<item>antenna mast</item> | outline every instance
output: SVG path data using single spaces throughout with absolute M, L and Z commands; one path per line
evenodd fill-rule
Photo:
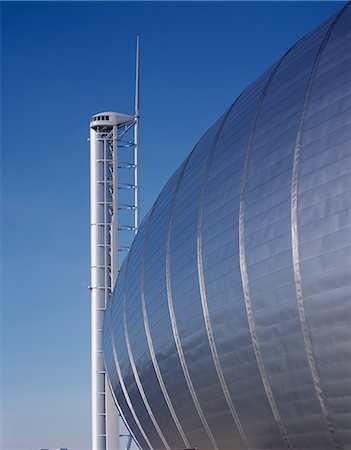
M 136 49 L 135 72 L 135 99 L 134 130 L 134 152 L 135 174 L 134 182 L 135 186 L 134 197 L 134 202 L 136 206 L 135 213 L 134 221 L 135 229 L 135 233 L 137 232 L 139 225 L 140 218 L 139 203 L 139 176 L 138 163 L 139 165 L 138 156 L 138 148 L 139 140 L 138 142 L 139 120 L 139 79 L 140 57 L 140 36 L 138 33 L 136 36 Z

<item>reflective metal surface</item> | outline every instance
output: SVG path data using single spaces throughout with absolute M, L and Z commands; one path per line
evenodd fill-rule
M 204 135 L 186 160 L 170 179 L 142 224 L 118 278 L 113 297 L 108 305 L 104 325 L 104 356 L 109 378 L 120 407 L 142 449 L 177 449 L 193 447 L 200 449 L 351 449 L 351 238 L 350 221 L 351 185 L 351 6 L 346 6 L 313 32 L 305 36 L 272 67 L 245 90 L 222 117 Z

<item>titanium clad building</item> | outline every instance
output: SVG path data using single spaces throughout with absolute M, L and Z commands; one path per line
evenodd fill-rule
M 108 305 L 104 325 L 104 355 L 110 382 L 120 409 L 142 449 L 175 449 L 195 447 L 199 449 L 351 449 L 351 253 L 350 205 L 351 198 L 351 6 L 347 5 L 314 31 L 305 36 L 274 65 L 248 87 L 205 134 L 166 185 L 143 222 L 120 272 L 113 297 Z

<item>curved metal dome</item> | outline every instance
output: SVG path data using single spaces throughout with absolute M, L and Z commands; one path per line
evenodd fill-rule
M 108 306 L 104 326 L 104 353 L 109 379 L 121 410 L 142 449 L 174 449 L 196 447 L 200 449 L 351 449 L 351 296 L 350 217 L 351 191 L 351 7 L 347 6 L 297 43 L 272 67 L 246 89 L 223 116 L 207 131 L 182 165 L 172 176 L 143 222 L 127 259 L 121 269 L 113 297 Z

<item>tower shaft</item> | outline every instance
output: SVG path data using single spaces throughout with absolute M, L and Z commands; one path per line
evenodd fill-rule
M 119 171 L 130 167 L 134 172 L 133 180 L 136 180 L 135 146 L 132 141 L 123 141 L 122 137 L 135 127 L 135 117 L 112 112 L 105 112 L 92 117 L 90 127 L 90 164 L 91 202 L 91 345 L 92 413 L 92 450 L 118 450 L 118 411 L 111 412 L 111 402 L 108 398 L 109 388 L 105 368 L 103 353 L 103 324 L 106 308 L 119 273 L 119 231 L 130 231 L 134 234 L 137 226 L 135 213 L 132 225 L 120 225 L 119 221 L 125 211 L 137 212 L 138 208 L 136 202 L 131 202 L 126 205 L 119 201 L 123 191 L 136 190 L 136 182 L 121 183 L 119 179 Z M 133 161 L 120 164 L 119 159 L 119 136 L 122 136 L 120 145 L 128 150 L 134 149 L 132 156 Z M 123 246 L 123 250 L 128 250 L 128 246 Z
M 114 125 L 103 132 L 98 132 L 92 128 L 90 135 L 91 163 L 91 317 L 92 397 L 92 450 L 106 450 L 106 384 L 102 345 L 102 330 L 105 311 L 112 288 L 111 267 L 112 263 L 111 259 L 112 251 L 111 226 L 114 206 L 113 187 L 113 151 Z

